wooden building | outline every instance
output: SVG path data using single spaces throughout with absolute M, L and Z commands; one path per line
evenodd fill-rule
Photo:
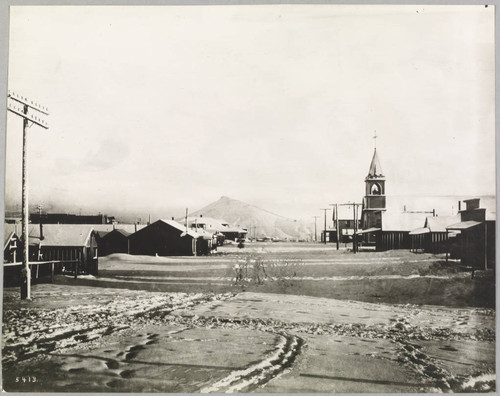
M 466 206 L 465 210 L 460 211 L 460 222 L 450 225 L 446 227 L 447 232 L 456 232 L 460 248 L 460 257 L 462 265 L 477 269 L 495 269 L 495 235 L 496 211 L 487 211 L 486 208 L 480 208 L 480 200 L 476 198 L 472 199 L 464 200 Z
M 54 265 L 54 273 L 72 273 L 73 275 L 84 274 L 98 275 L 98 249 L 94 231 L 92 227 L 87 225 L 59 224 L 30 225 L 29 229 L 30 261 L 62 261 Z M 38 272 L 42 271 L 47 272 L 45 266 L 37 266 Z
M 456 223 L 460 221 L 460 215 L 454 216 L 432 216 L 426 217 L 423 227 L 416 228 L 410 232 L 411 244 L 411 250 L 415 252 L 424 252 L 437 254 L 438 253 L 445 253 L 448 249 L 449 240 L 450 236 L 447 232 L 446 227 Z
M 354 233 L 354 219 L 340 219 L 338 222 L 339 227 L 340 243 L 351 243 Z M 337 243 L 337 228 L 328 228 L 326 231 L 326 243 Z M 321 242 L 325 242 L 325 230 L 321 230 Z M 361 221 L 357 219 L 357 225 L 356 229 L 359 230 L 361 229 Z M 336 223 L 334 220 L 334 226 Z
M 21 241 L 19 235 L 21 231 L 21 224 L 10 224 L 6 223 L 4 226 L 4 242 L 3 259 L 4 263 L 14 263 L 22 259 L 20 251 L 22 255 L 22 250 Z
M 410 213 L 412 212 L 397 213 L 383 212 L 381 219 L 382 228 L 379 232 L 374 232 L 376 236 L 376 250 L 381 251 L 396 249 L 411 249 L 411 241 L 410 232 L 422 226 L 425 222 L 426 214 L 422 213 Z
M 92 227 L 83 225 L 37 225 L 29 224 L 28 230 L 29 234 L 29 259 L 33 282 L 45 277 L 51 277 L 55 274 L 69 273 L 75 276 L 82 274 L 98 275 L 98 268 L 97 245 Z M 8 263 L 4 262 L 4 284 L 18 284 L 20 280 L 20 272 L 22 267 L 23 253 L 21 243 L 18 238 L 16 242 L 17 249 L 12 245 L 11 255 Z M 20 225 L 16 225 L 20 231 L 21 229 Z
M 117 228 L 116 227 L 113 231 L 107 232 L 100 231 L 96 233 L 97 242 L 100 256 L 106 256 L 110 254 L 117 253 L 129 253 L 129 242 L 128 238 L 131 234 L 124 230 Z
M 248 231 L 238 227 L 234 227 L 230 225 L 226 221 L 217 219 L 210 217 L 201 215 L 197 216 L 191 216 L 187 218 L 187 222 L 188 228 L 194 229 L 196 231 L 203 230 L 216 235 L 214 244 L 221 246 L 225 240 L 237 241 L 241 239 L 246 239 Z M 185 224 L 186 219 L 177 219 L 181 222 Z
M 210 241 L 205 237 L 181 224 L 173 220 L 159 220 L 130 235 L 129 237 L 130 254 L 139 255 L 178 256 L 187 256 L 209 254 L 211 249 L 211 237 Z
M 85 224 L 89 225 L 94 224 L 110 224 L 115 220 L 114 216 L 108 216 L 104 214 L 90 215 L 71 214 L 65 213 L 30 213 L 30 222 L 33 224 L 41 224 L 39 223 L 48 224 Z

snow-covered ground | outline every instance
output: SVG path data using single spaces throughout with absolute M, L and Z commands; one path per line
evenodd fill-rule
M 392 392 L 491 391 L 495 390 L 495 313 L 492 309 L 380 304 L 313 297 L 261 293 L 164 293 L 68 285 L 41 284 L 33 287 L 33 302 L 19 302 L 17 289 L 4 290 L 3 347 L 3 386 L 6 391 L 185 392 L 299 392 Z

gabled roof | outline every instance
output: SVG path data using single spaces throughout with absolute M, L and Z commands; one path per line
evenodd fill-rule
M 10 240 L 15 236 L 20 237 L 21 229 L 21 225 L 17 224 L 11 224 L 5 223 L 4 226 L 4 249 L 6 248 Z
M 198 238 L 200 235 L 196 232 L 189 229 L 186 232 L 186 227 L 183 225 L 174 220 L 168 220 L 160 219 L 159 222 L 162 222 L 172 227 L 177 229 L 183 233 L 186 233 L 186 235 L 189 235 L 194 238 Z
M 40 240 L 40 226 L 37 224 L 29 224 L 29 240 L 30 244 L 39 244 L 43 246 L 86 246 L 93 230 L 93 226 L 87 225 L 59 224 L 43 224 L 43 240 Z
M 114 230 L 115 229 L 120 229 L 125 231 L 129 233 L 132 233 L 141 229 L 146 227 L 148 225 L 144 224 L 125 224 L 120 223 L 116 224 L 99 224 L 91 225 L 95 231 L 99 233 L 102 237 L 101 232 L 110 232 Z
M 382 212 L 382 231 L 411 231 L 417 228 L 424 227 L 425 221 L 427 215 L 423 213 L 404 213 Z
M 460 215 L 456 215 L 454 216 L 430 216 L 426 218 L 424 227 L 428 228 L 430 232 L 446 232 L 446 227 L 453 224 L 460 222 Z
M 367 178 L 378 177 L 384 177 L 377 153 L 375 148 L 374 152 L 367 177 Z
M 103 238 L 105 236 L 110 232 L 112 231 L 95 231 L 95 232 L 99 238 Z
M 127 237 L 132 234 L 122 229 L 116 228 L 115 229 L 109 232 L 107 232 L 101 237 L 106 237 L 111 234 L 113 233 L 117 234 L 116 233 L 123 235 L 125 237 Z

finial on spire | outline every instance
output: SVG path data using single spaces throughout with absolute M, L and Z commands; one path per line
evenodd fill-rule
M 376 131 L 375 129 L 373 138 L 374 140 L 374 150 L 376 150 L 376 142 L 377 136 Z

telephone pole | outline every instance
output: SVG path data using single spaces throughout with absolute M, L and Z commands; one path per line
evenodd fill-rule
M 340 204 L 340 206 L 352 206 L 353 208 L 353 222 L 354 220 L 353 229 L 353 253 L 357 253 L 357 234 L 356 236 L 357 230 L 357 218 L 358 210 L 357 208 L 363 204 L 359 203 L 351 203 L 349 202 L 345 204 Z
M 28 178 L 27 155 L 27 129 L 34 124 L 48 130 L 48 125 L 39 113 L 45 115 L 49 114 L 47 108 L 25 97 L 9 91 L 8 96 L 7 110 L 23 118 L 23 138 L 22 161 L 22 231 L 23 253 L 23 263 L 21 273 L 21 299 L 31 300 L 31 271 L 29 265 L 29 237 L 28 226 L 29 218 L 28 195 Z M 28 125 L 29 121 L 33 124 Z
M 320 216 L 313 216 L 315 221 L 315 242 L 317 242 L 317 218 Z
M 339 219 L 338 204 L 331 204 L 329 205 L 334 207 L 334 222 L 336 230 L 337 241 L 336 242 L 336 250 L 339 250 L 340 242 L 340 236 L 339 223 Z
M 327 224 L 326 215 L 327 211 L 332 210 L 328 208 L 321 208 L 323 209 L 319 209 L 324 211 L 324 228 L 323 241 L 325 245 L 326 243 L 326 236 Z

